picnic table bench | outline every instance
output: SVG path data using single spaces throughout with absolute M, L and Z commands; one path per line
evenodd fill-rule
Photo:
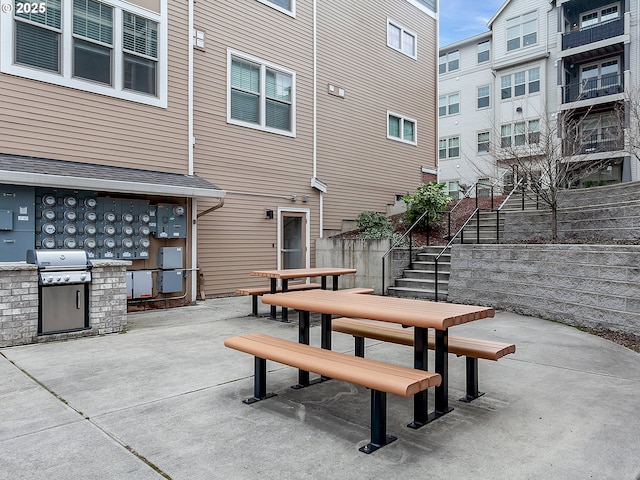
M 459 400 L 469 402 L 483 395 L 478 389 L 478 358 L 496 361 L 504 356 L 515 352 L 516 346 L 512 344 L 448 335 L 448 352 L 460 356 L 466 356 L 466 395 Z M 332 320 L 332 331 L 353 335 L 355 340 L 355 356 L 364 357 L 365 351 L 364 339 L 367 338 L 414 347 L 414 334 L 413 329 L 397 327 L 379 322 L 375 322 L 343 317 Z M 435 350 L 435 334 L 428 332 L 428 349 Z
M 282 287 L 276 287 L 276 292 L 271 292 L 271 286 L 264 287 L 259 287 L 239 288 L 234 292 L 239 295 L 252 295 L 252 315 L 257 316 L 258 314 L 258 297 L 265 294 L 282 292 Z M 287 286 L 287 291 L 303 291 L 305 290 L 320 289 L 322 284 L 315 283 L 302 283 L 298 284 L 291 284 Z
M 249 404 L 271 397 L 276 394 L 266 392 L 266 359 L 335 379 L 366 387 L 371 389 L 371 441 L 359 450 L 365 453 L 370 453 L 398 439 L 394 436 L 386 434 L 387 415 L 386 398 L 387 393 L 408 397 L 432 387 L 440 386 L 441 378 L 439 374 L 417 369 L 394 365 L 332 351 L 261 334 L 256 333 L 227 338 L 224 342 L 225 346 L 250 354 L 254 356 L 254 395 L 242 401 Z

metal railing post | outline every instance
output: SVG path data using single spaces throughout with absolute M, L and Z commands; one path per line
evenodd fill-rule
M 435 273 L 434 282 L 434 296 L 436 303 L 438 300 L 438 262 L 439 256 L 436 256 L 435 261 L 435 266 L 434 275 Z

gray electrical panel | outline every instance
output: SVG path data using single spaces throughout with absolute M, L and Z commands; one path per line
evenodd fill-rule
M 170 269 L 178 269 L 183 268 L 183 249 L 180 247 L 163 247 L 159 249 L 158 256 L 158 267 L 163 270 Z
M 156 224 L 152 231 L 156 238 L 187 238 L 187 222 L 186 207 L 183 205 L 165 204 L 157 205 L 156 214 Z
M 158 272 L 158 289 L 161 293 L 165 293 L 182 292 L 183 288 L 183 270 L 164 270 Z
M 22 261 L 26 260 L 26 251 L 34 248 L 35 242 L 34 226 L 35 216 L 35 189 L 31 187 L 26 187 L 6 185 L 0 185 L 0 261 L 11 262 Z
M 152 290 L 153 286 L 152 277 L 152 271 L 148 270 L 141 270 L 139 271 L 132 271 L 133 294 L 133 298 L 150 298 L 153 294 Z

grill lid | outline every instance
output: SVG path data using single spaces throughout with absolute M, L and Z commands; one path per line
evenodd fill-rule
M 89 270 L 92 266 L 86 251 L 81 249 L 69 250 L 61 249 L 59 250 L 28 250 L 26 259 L 27 263 L 33 264 L 37 265 L 40 270 Z

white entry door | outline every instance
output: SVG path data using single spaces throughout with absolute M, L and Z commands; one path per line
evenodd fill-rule
M 309 215 L 307 210 L 283 210 L 279 211 L 279 251 L 278 268 L 284 269 L 309 268 L 309 232 L 308 217 Z

